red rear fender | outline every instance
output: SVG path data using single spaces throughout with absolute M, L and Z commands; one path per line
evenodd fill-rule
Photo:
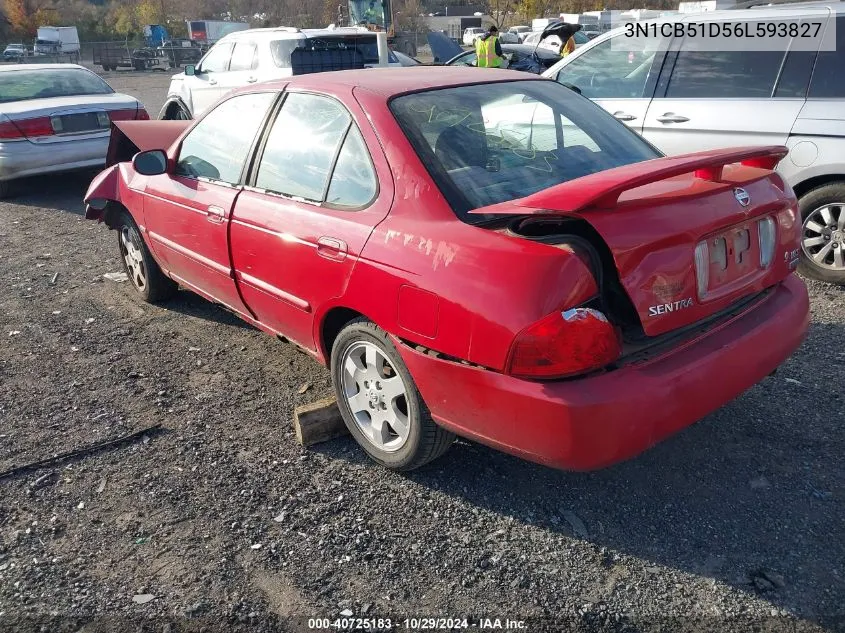
M 120 191 L 119 182 L 120 178 L 119 165 L 112 165 L 99 173 L 91 182 L 84 198 L 86 205 L 85 215 L 86 219 L 101 221 L 103 220 L 103 214 L 109 201 L 120 201 Z

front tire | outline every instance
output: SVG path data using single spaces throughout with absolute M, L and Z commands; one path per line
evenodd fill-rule
M 163 120 L 191 120 L 191 116 L 182 106 L 177 103 L 172 103 L 167 109 Z
M 802 221 L 800 272 L 806 277 L 834 284 L 845 284 L 845 182 L 835 182 L 815 188 L 802 196 L 799 202 L 799 209 Z
M 178 286 L 174 281 L 164 275 L 141 237 L 137 226 L 130 214 L 122 210 L 117 220 L 115 228 L 118 232 L 118 243 L 124 270 L 127 275 L 132 286 L 145 302 L 156 303 L 169 299 L 177 292 Z
M 407 367 L 384 331 L 365 319 L 355 319 L 343 329 L 333 345 L 331 359 L 331 373 L 339 408 L 347 428 L 358 443 L 372 459 L 383 466 L 396 471 L 410 471 L 439 457 L 446 452 L 455 439 L 454 434 L 436 425 L 418 391 Z

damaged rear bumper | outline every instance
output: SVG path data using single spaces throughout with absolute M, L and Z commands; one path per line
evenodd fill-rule
M 458 434 L 534 462 L 569 470 L 594 470 L 631 458 L 721 407 L 770 374 L 799 347 L 808 329 L 809 303 L 805 285 L 793 274 L 757 303 L 702 336 L 653 359 L 622 367 L 614 371 L 570 381 L 534 382 L 439 359 L 401 345 L 400 352 L 436 422 Z

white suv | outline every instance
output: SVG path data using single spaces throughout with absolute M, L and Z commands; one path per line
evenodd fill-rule
M 471 27 L 465 29 L 463 33 L 462 41 L 464 45 L 469 46 L 474 46 L 476 39 L 484 35 L 487 31 L 486 29 L 478 27 Z
M 185 71 L 172 77 L 166 101 L 159 115 L 160 119 L 194 119 L 229 91 L 248 84 L 308 73 L 370 67 L 379 64 L 376 34 L 360 27 L 317 29 L 302 29 L 281 27 L 240 31 L 229 34 L 218 41 L 195 66 L 186 66 Z M 388 60 L 391 66 L 401 65 L 391 52 Z
M 731 10 L 679 16 L 661 21 L 730 22 L 735 24 L 758 21 L 821 22 L 828 31 L 835 27 L 836 51 L 759 51 L 698 51 L 683 38 L 642 39 L 643 50 L 631 51 L 629 46 L 611 46 L 613 38 L 624 35 L 624 27 L 598 36 L 543 74 L 574 87 L 670 155 L 724 147 L 752 145 L 786 145 L 790 153 L 777 167 L 799 198 L 803 226 L 801 270 L 807 276 L 834 283 L 845 284 L 845 54 L 845 6 L 832 2 L 809 5 L 794 4 Z

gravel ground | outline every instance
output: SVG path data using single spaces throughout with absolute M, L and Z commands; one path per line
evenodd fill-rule
M 845 291 L 811 283 L 812 325 L 807 342 L 777 373 L 710 417 L 631 462 L 588 475 L 553 471 L 462 441 L 441 460 L 409 475 L 391 474 L 372 465 L 348 437 L 306 451 L 297 446 L 290 425 L 292 408 L 330 393 L 329 373 L 303 355 L 242 323 L 187 291 L 162 307 L 141 304 L 126 285 L 103 280 L 103 273 L 120 271 L 115 233 L 81 218 L 81 201 L 90 173 L 24 183 L 19 197 L 0 208 L 0 471 L 161 423 L 137 441 L 0 481 L 0 629 L 7 630 L 104 630 L 308 630 L 307 617 L 393 617 L 460 617 L 525 619 L 527 630 L 729 629 L 845 631 L 845 527 L 843 507 L 843 389 L 845 372 Z M 156 114 L 164 98 L 168 74 L 107 73 L 115 88 L 137 95 Z

